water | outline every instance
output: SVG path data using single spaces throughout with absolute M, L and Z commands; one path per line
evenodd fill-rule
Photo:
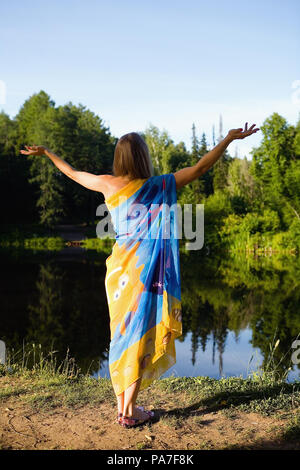
M 252 347 L 249 341 L 251 337 L 251 329 L 246 329 L 240 333 L 238 340 L 235 336 L 233 332 L 228 332 L 228 335 L 224 353 L 219 357 L 218 351 L 214 351 L 213 342 L 213 337 L 209 338 L 205 351 L 198 350 L 194 362 L 192 359 L 191 348 L 192 350 L 192 334 L 190 331 L 183 342 L 176 340 L 176 351 L 177 359 L 176 364 L 165 373 L 162 377 L 176 376 L 174 377 L 188 376 L 192 377 L 201 376 L 208 376 L 214 378 L 219 378 L 222 376 L 241 376 L 246 377 L 250 371 L 257 370 L 257 365 L 262 363 L 262 357 L 258 349 Z M 109 377 L 108 361 L 104 361 L 101 365 L 100 371 L 96 374 L 102 377 Z M 253 351 L 255 351 L 255 360 L 254 364 L 249 363 Z
M 181 253 L 181 264 L 183 320 L 183 336 L 176 341 L 177 362 L 163 376 L 207 376 L 215 378 L 234 376 L 246 376 L 270 359 L 270 344 L 280 341 L 274 353 L 275 364 L 280 362 L 279 370 L 284 373 L 292 365 L 292 370 L 288 373 L 289 380 L 299 378 L 299 364 L 291 364 L 292 342 L 300 332 L 300 293 L 299 258 L 247 258 L 243 256 L 231 258 L 228 254 L 204 256 L 199 253 Z M 55 350 L 58 363 L 64 359 L 67 349 L 83 372 L 89 371 L 91 376 L 108 377 L 109 319 L 104 284 L 105 260 L 109 254 L 82 250 L 65 250 L 59 253 L 2 252 L 0 297 L 1 313 L 0 340 L 4 341 L 9 350 L 14 350 L 21 358 L 23 345 L 41 344 L 43 351 Z

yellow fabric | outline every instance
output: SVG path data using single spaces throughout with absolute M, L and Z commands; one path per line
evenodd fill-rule
M 144 389 L 157 379 L 170 367 L 176 362 L 175 339 L 182 334 L 181 309 L 181 300 L 173 296 L 165 289 L 161 298 L 157 301 L 162 303 L 162 310 L 161 321 L 147 331 L 136 341 L 124 348 L 118 358 L 109 364 L 110 375 L 115 393 L 120 394 L 141 377 L 142 379 L 140 389 Z M 138 265 L 139 258 L 137 252 L 141 243 L 137 242 L 129 246 L 116 241 L 111 254 L 106 261 L 107 270 L 105 280 L 105 285 L 110 317 L 111 340 L 116 337 L 124 340 L 129 327 L 136 318 L 142 295 L 146 295 L 141 276 L 142 271 L 147 268 L 148 257 L 145 263 Z M 124 202 L 136 194 L 144 185 L 147 180 L 139 179 L 129 183 L 105 201 L 110 212 L 119 207 L 119 201 Z M 155 294 L 149 293 L 152 303 Z

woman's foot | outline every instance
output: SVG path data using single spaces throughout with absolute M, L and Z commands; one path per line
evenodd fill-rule
M 142 407 L 135 406 L 133 412 L 131 416 L 124 416 L 121 418 L 120 423 L 122 426 L 127 428 L 141 425 L 151 421 L 151 417 L 152 419 L 154 415 L 154 412 L 146 410 Z
M 137 406 L 137 408 L 146 413 L 152 418 L 156 415 L 155 414 L 154 412 L 150 410 L 146 410 L 143 406 Z

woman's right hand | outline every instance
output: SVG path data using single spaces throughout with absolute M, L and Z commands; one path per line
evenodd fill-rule
M 41 156 L 45 154 L 46 147 L 42 146 L 32 145 L 34 146 L 25 146 L 27 150 L 20 150 L 20 154 L 21 153 L 25 155 L 30 155 Z

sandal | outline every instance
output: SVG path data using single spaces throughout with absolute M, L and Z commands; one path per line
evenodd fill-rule
M 121 425 L 121 422 L 123 415 L 121 412 L 119 412 L 115 421 L 116 423 Z M 141 411 L 145 411 L 143 406 L 137 406 L 137 409 L 138 407 Z
M 155 414 L 154 412 L 149 410 L 144 410 L 146 409 L 142 406 L 137 406 L 137 408 L 138 408 L 142 411 L 148 414 L 148 417 L 149 415 L 152 419 L 153 418 Z
M 144 420 L 138 419 L 140 418 L 135 418 L 123 416 L 123 417 L 120 424 L 124 427 L 126 428 L 130 428 L 138 426 L 145 424 L 151 420 L 151 417 L 149 416 Z
M 135 406 L 138 408 L 142 411 L 148 414 L 149 418 L 153 418 L 154 416 L 154 412 L 149 410 L 145 410 L 143 406 Z M 123 414 L 121 412 L 117 414 L 116 423 L 122 425 Z M 145 420 L 148 421 L 148 419 Z
M 151 410 L 146 410 L 142 407 L 137 407 L 140 409 L 145 412 L 148 416 L 148 418 L 144 419 L 135 418 L 123 416 L 120 420 L 120 423 L 123 427 L 128 428 L 139 426 L 147 423 L 151 421 L 154 416 L 154 412 L 150 411 Z

